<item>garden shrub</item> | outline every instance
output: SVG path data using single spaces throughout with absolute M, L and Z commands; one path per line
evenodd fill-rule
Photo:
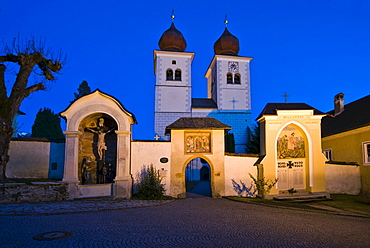
M 164 193 L 165 191 L 163 183 L 162 185 L 162 180 L 159 175 L 159 173 L 153 165 L 152 164 L 148 166 L 144 165 L 141 170 L 138 174 L 137 177 L 136 192 L 136 196 L 141 199 L 155 200 L 164 199 Z

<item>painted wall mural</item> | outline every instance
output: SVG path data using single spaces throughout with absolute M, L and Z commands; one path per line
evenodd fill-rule
M 209 132 L 185 132 L 185 149 L 186 153 L 207 153 L 211 152 L 210 143 L 211 133 Z
M 280 135 L 277 140 L 277 151 L 278 159 L 299 158 L 305 158 L 305 140 L 303 135 L 301 131 L 294 125 L 290 125 L 286 127 L 285 127 L 280 134 Z

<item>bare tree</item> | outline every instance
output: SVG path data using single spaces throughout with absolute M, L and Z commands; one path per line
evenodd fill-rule
M 65 62 L 65 58 L 60 50 L 56 55 L 51 53 L 51 49 L 45 49 L 45 40 L 36 41 L 34 38 L 27 40 L 22 40 L 18 37 L 9 45 L 3 42 L 3 48 L 0 52 L 0 180 L 6 180 L 6 166 L 9 160 L 9 147 L 12 135 L 14 131 L 12 125 L 14 119 L 24 98 L 28 97 L 33 92 L 46 89 L 46 82 L 55 80 L 55 74 L 61 70 L 62 66 Z M 5 78 L 5 74 L 11 76 L 11 72 L 7 73 L 7 67 L 14 69 L 16 73 L 10 94 L 7 93 L 7 84 Z M 30 77 L 32 74 L 34 76 L 31 83 Z

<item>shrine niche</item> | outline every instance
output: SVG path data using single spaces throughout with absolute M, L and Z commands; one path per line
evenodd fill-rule
M 211 137 L 211 133 L 209 132 L 185 132 L 185 149 L 186 153 L 211 153 L 210 141 Z
M 305 176 L 306 156 L 305 145 L 307 142 L 304 134 L 301 129 L 296 126 L 291 124 L 285 127 L 280 133 L 277 139 L 277 158 L 278 186 L 279 189 L 304 188 L 305 186 Z
M 81 184 L 97 184 L 112 183 L 116 175 L 117 136 L 114 130 L 117 130 L 117 124 L 109 115 L 98 113 L 87 116 L 87 117 L 82 120 L 79 126 L 79 131 L 81 134 L 79 138 L 78 157 L 79 164 L 78 169 L 78 177 Z

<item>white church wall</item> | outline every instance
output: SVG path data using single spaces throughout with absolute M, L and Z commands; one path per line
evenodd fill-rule
M 10 159 L 7 165 L 6 176 L 9 178 L 48 178 L 49 169 L 50 147 L 50 142 L 20 141 L 11 141 L 10 145 L 9 154 Z
M 347 165 L 329 164 L 325 164 L 325 170 L 326 188 L 329 193 L 334 194 L 347 194 L 356 195 L 360 194 L 361 188 L 361 179 L 360 168 L 359 166 Z
M 256 177 L 257 175 L 257 168 L 254 164 L 258 158 L 254 157 L 230 156 L 225 156 L 225 196 L 236 196 L 238 195 L 234 189 L 232 181 L 233 180 L 239 184 L 241 184 L 240 181 L 249 187 L 253 181 L 249 175 L 249 173 Z
M 213 109 L 192 109 L 192 117 L 206 117 L 214 111 Z
M 226 99 L 225 101 L 222 101 L 222 109 L 233 110 L 246 110 L 250 109 L 249 103 L 247 97 L 246 99 L 246 95 L 245 91 L 241 91 L 238 87 L 240 85 L 231 85 L 226 88 L 222 88 L 220 91 L 221 96 L 221 100 Z
M 190 102 L 189 97 L 191 89 L 188 87 L 163 87 L 158 89 L 158 94 L 168 96 L 165 98 L 161 98 L 161 103 L 157 111 L 172 112 L 189 112 L 190 110 L 189 105 L 190 107 Z
M 158 170 L 162 179 L 162 183 L 165 184 L 166 195 L 170 195 L 170 174 L 171 152 L 171 142 L 147 141 L 132 141 L 131 144 L 131 171 L 135 184 L 137 173 L 141 170 L 144 165 L 147 166 L 151 164 Z M 166 157 L 167 158 L 167 162 L 164 161 Z

